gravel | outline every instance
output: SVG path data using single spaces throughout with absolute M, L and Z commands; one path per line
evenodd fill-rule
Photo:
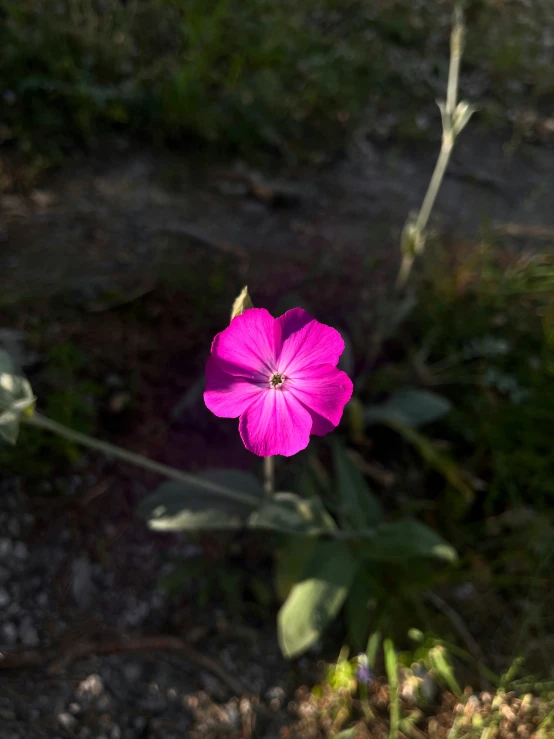
M 278 653 L 274 633 L 269 633 L 254 645 L 222 639 L 216 622 L 227 615 L 219 604 L 207 613 L 196 612 L 195 605 L 178 607 L 155 587 L 160 573 L 171 569 L 170 561 L 198 555 L 198 549 L 179 539 L 162 540 L 135 523 L 119 522 L 109 507 L 80 530 L 71 516 L 52 515 L 49 504 L 45 514 L 17 480 L 0 482 L 0 530 L 7 535 L 0 536 L 0 658 L 14 652 L 50 649 L 56 660 L 72 645 L 93 639 L 120 639 L 123 635 L 186 634 L 188 629 L 211 624 L 214 636 L 197 645 L 199 651 L 217 659 L 226 672 L 263 697 L 262 701 L 273 713 L 285 703 L 285 667 Z M 17 670 L 0 670 L 0 739 L 175 739 L 187 736 L 195 739 L 224 730 L 238 736 L 243 722 L 254 716 L 255 706 L 241 702 L 242 695 L 230 696 L 229 691 L 214 675 L 173 653 L 140 652 L 93 654 L 71 662 L 55 676 L 48 673 L 48 665 Z M 95 546 L 107 533 L 118 541 L 103 561 Z M 73 499 L 85 494 L 96 482 L 82 478 L 71 486 Z M 39 491 L 39 499 L 54 498 L 52 489 Z

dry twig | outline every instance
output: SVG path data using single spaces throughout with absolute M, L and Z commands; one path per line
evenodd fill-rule
M 249 693 L 240 681 L 232 677 L 217 660 L 196 650 L 182 638 L 166 635 L 152 635 L 154 636 L 120 637 L 103 640 L 74 642 L 61 652 L 55 648 L 40 650 L 28 650 L 0 653 L 0 670 L 15 670 L 33 667 L 46 667 L 50 676 L 60 675 L 73 663 L 85 657 L 95 654 L 111 654 L 118 653 L 167 651 L 177 653 L 185 659 L 210 672 L 222 682 L 236 695 L 243 695 Z

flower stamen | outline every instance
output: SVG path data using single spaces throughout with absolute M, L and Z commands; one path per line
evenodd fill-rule
M 274 389 L 279 388 L 283 386 L 284 384 L 285 379 L 284 375 L 278 373 L 274 373 L 276 374 L 273 374 L 270 380 L 270 384 Z

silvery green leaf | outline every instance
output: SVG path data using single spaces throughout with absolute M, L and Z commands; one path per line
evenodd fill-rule
M 29 382 L 15 366 L 10 356 L 4 350 L 0 350 L 0 437 L 11 444 L 15 444 L 18 436 L 20 419 L 23 413 L 31 411 L 36 400 Z
M 345 543 L 338 541 L 320 542 L 314 553 L 311 561 L 307 568 L 306 577 L 294 586 L 278 614 L 278 633 L 281 650 L 286 657 L 293 657 L 303 652 L 318 640 L 326 628 L 336 617 L 341 609 L 358 570 L 359 565 Z
M 478 110 L 476 107 L 464 101 L 458 102 L 458 104 L 454 112 L 452 122 L 454 135 L 457 136 L 465 127 L 474 113 Z
M 441 537 L 432 529 L 416 520 L 410 519 L 401 519 L 397 521 L 379 523 L 376 527 L 360 533 L 363 543 L 361 551 L 363 557 L 375 562 L 408 562 L 416 558 L 431 558 L 454 562 L 457 558 L 456 551 Z
M 310 535 L 316 535 L 331 531 L 336 528 L 335 522 L 326 510 L 318 497 L 304 498 L 294 493 L 288 492 L 277 492 L 259 508 L 251 514 L 248 523 L 249 527 L 255 529 L 265 529 L 292 534 L 298 533 Z
M 203 487 L 194 484 L 170 481 L 163 484 L 152 494 L 146 497 L 138 506 L 138 514 L 145 519 L 149 528 L 159 531 L 214 530 L 240 528 L 246 525 L 252 506 L 237 501 L 225 499 L 210 493 Z M 262 501 L 264 494 L 263 487 L 253 475 L 241 471 L 218 469 L 200 473 L 196 476 L 201 480 L 208 480 L 249 495 Z

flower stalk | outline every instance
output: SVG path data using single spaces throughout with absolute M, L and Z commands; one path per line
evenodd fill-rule
M 227 488 L 205 479 L 168 466 L 104 441 L 99 440 L 65 426 L 41 414 L 36 413 L 32 415 L 21 415 L 21 422 L 31 426 L 45 430 L 74 442 L 136 466 L 158 474 L 181 483 L 203 488 L 208 492 L 214 495 L 254 506 L 259 505 L 259 499 L 251 495 Z
M 458 88 L 460 67 L 463 50 L 465 31 L 463 12 L 460 6 L 455 6 L 454 19 L 450 42 L 450 58 L 446 102 L 438 101 L 441 114 L 443 132 L 440 152 L 421 208 L 416 218 L 409 218 L 402 232 L 401 245 L 402 259 L 396 283 L 396 290 L 402 290 L 407 283 L 416 257 L 424 252 L 427 236 L 427 225 L 448 165 L 455 141 L 475 111 L 473 106 L 464 101 L 457 103 Z
M 264 486 L 267 496 L 272 495 L 275 491 L 275 456 L 269 456 L 264 458 Z

